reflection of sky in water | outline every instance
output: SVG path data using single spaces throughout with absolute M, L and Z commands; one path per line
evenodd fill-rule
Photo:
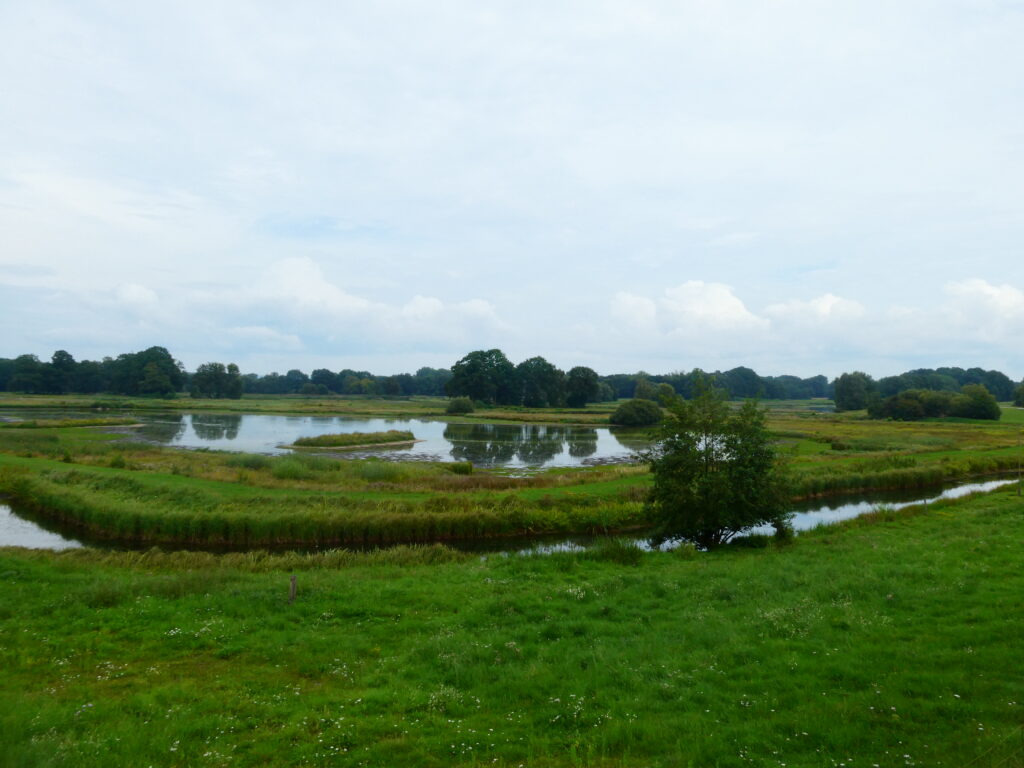
M 562 467 L 630 459 L 631 451 L 646 445 L 644 437 L 635 433 L 613 434 L 610 429 L 553 425 L 485 424 L 474 423 L 452 424 L 440 421 L 268 415 L 221 415 L 196 413 L 139 417 L 144 424 L 134 432 L 142 439 L 173 446 L 259 453 L 283 453 L 295 439 L 333 433 L 376 432 L 394 429 L 412 431 L 418 442 L 410 446 L 358 450 L 339 454 L 355 458 L 372 455 L 404 460 L 470 461 L 484 467 L 524 467 L 535 466 Z
M 72 539 L 67 539 L 59 534 L 46 531 L 34 522 L 16 516 L 8 506 L 0 504 L 0 546 L 16 546 L 37 549 L 44 549 L 57 551 L 61 550 L 82 547 L 81 543 Z

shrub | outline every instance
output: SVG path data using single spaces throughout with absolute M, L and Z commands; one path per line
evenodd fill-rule
M 472 475 L 474 467 L 471 461 L 463 461 L 461 462 L 456 462 L 444 465 L 445 467 L 450 473 L 461 475 Z
M 228 458 L 226 462 L 227 466 L 238 467 L 254 470 L 264 469 L 270 466 L 271 460 L 269 456 L 258 454 L 251 454 L 243 453 Z
M 662 419 L 662 412 L 658 404 L 650 400 L 640 399 L 633 399 L 622 404 L 610 415 L 609 422 L 614 425 L 625 426 L 650 426 L 659 423 Z
M 447 405 L 446 412 L 449 415 L 460 415 L 472 413 L 474 409 L 473 403 L 469 397 L 462 396 L 451 399 Z

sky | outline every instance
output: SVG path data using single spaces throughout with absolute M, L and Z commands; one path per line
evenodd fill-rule
M 215 2 L 164 3 L 0 1 L 0 358 L 67 350 L 81 361 L 163 345 L 190 370 L 207 361 L 235 362 L 246 372 L 355 368 L 385 374 L 448 366 L 473 349 L 501 348 L 514 363 L 539 354 L 564 369 L 585 364 L 602 373 L 752 367 L 763 375 L 829 375 L 859 369 L 880 377 L 919 367 L 980 366 L 1024 377 L 1024 2 L 987 0 L 651 1 Z

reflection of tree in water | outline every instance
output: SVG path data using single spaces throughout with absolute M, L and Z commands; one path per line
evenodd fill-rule
M 194 431 L 199 439 L 212 441 L 225 439 L 233 440 L 237 437 L 242 416 L 235 414 L 204 414 L 192 416 L 191 423 Z
M 610 432 L 617 441 L 625 448 L 632 451 L 643 451 L 648 449 L 656 438 L 655 432 L 650 429 L 644 428 L 619 428 L 611 427 Z
M 598 435 L 596 429 L 584 428 L 568 428 L 566 436 L 569 455 L 575 458 L 584 458 L 593 455 L 597 450 Z
M 170 443 L 181 437 L 186 427 L 182 414 L 159 415 L 154 421 L 147 421 L 135 432 L 138 436 L 146 440 L 158 443 Z
M 443 435 L 452 445 L 451 456 L 458 461 L 470 461 L 476 464 L 487 466 L 506 463 L 514 457 L 517 443 L 514 436 L 519 430 L 502 425 L 484 424 L 447 424 Z
M 526 425 L 521 428 L 521 437 L 517 452 L 518 456 L 523 463 L 529 465 L 540 465 L 552 459 L 562 451 L 566 438 L 567 429 L 563 427 Z

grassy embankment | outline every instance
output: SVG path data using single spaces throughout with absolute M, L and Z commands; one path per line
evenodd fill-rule
M 23 511 L 76 526 L 96 538 L 193 546 L 319 546 L 433 541 L 526 534 L 615 531 L 646 524 L 642 502 L 649 478 L 642 467 L 619 466 L 550 471 L 523 478 L 486 470 L 460 476 L 459 465 L 393 464 L 377 461 L 354 462 L 309 455 L 267 456 L 176 450 L 114 442 L 114 437 L 92 429 L 54 428 L 29 430 L 0 430 L 0 491 L 12 497 Z M 963 422 L 891 423 L 801 411 L 794 404 L 786 411 L 773 410 L 770 422 L 789 456 L 796 496 L 874 489 L 911 489 L 955 479 L 1016 469 L 1020 423 Z
M 387 431 L 368 433 L 359 432 L 336 434 L 326 434 L 309 437 L 302 437 L 295 440 L 292 447 L 307 448 L 358 448 L 375 445 L 401 444 L 415 442 L 415 437 L 412 432 L 400 430 L 387 430 Z
M 784 548 L 643 554 L 618 545 L 582 554 L 481 559 L 434 548 L 303 556 L 72 552 L 60 554 L 0 549 L 0 765 L 302 766 L 881 766 L 1009 767 L 1024 765 L 1024 671 L 1019 662 L 1023 587 L 1024 509 L 1012 492 L 998 494 L 901 513 L 883 513 L 803 536 Z M 297 573 L 298 597 L 291 605 L 287 598 L 290 573 Z

